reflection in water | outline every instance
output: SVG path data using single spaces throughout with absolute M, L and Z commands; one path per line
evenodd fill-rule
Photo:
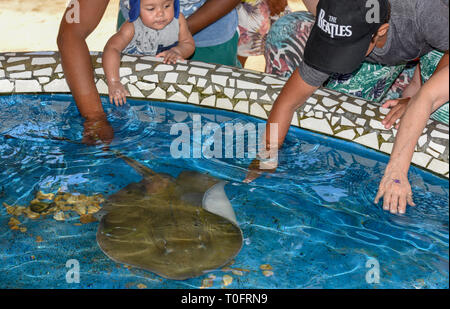
M 232 265 L 225 269 L 214 271 L 213 287 L 221 287 L 223 274 L 237 277 L 228 288 L 435 288 L 448 288 L 448 243 L 449 197 L 448 182 L 412 167 L 409 174 L 416 207 L 409 207 L 405 215 L 391 215 L 373 202 L 388 157 L 350 144 L 292 128 L 280 154 L 280 167 L 275 174 L 265 174 L 250 184 L 242 184 L 250 159 L 173 159 L 170 153 L 171 125 L 181 122 L 191 126 L 194 113 L 201 113 L 203 125 L 213 120 L 223 128 L 228 123 L 261 122 L 246 116 L 173 104 L 134 101 L 122 108 L 111 107 L 105 100 L 104 105 L 116 134 L 110 148 L 116 149 L 155 170 L 176 177 L 184 170 L 196 170 L 230 182 L 225 188 L 244 236 L 244 246 Z M 9 204 L 27 205 L 36 191 L 55 192 L 60 188 L 70 192 L 111 195 L 133 182 L 139 182 L 142 178 L 125 163 L 99 148 L 43 139 L 38 137 L 52 135 L 80 141 L 82 132 L 82 123 L 73 100 L 64 96 L 53 97 L 16 96 L 0 98 L 1 141 L 0 146 L 0 185 L 5 193 L 0 200 Z M 10 216 L 1 208 L 0 218 L 1 254 L 0 272 L 5 279 L 4 287 L 69 287 L 64 280 L 66 260 L 73 258 L 79 259 L 84 271 L 80 287 L 123 287 L 132 282 L 142 282 L 151 288 L 171 288 L 200 287 L 203 277 L 177 282 L 166 280 L 161 281 L 153 274 L 135 269 L 118 268 L 100 251 L 95 242 L 96 223 L 78 226 L 79 219 L 76 215 L 62 223 L 51 219 L 23 220 L 28 229 L 27 234 L 9 230 L 7 223 Z M 380 283 L 374 285 L 366 282 L 366 262 L 371 258 L 376 258 L 380 266 Z M 274 274 L 266 278 L 259 266 L 270 264 Z M 230 273 L 231 269 L 241 269 L 241 274 Z M 33 238 L 39 235 L 44 241 L 37 243 Z

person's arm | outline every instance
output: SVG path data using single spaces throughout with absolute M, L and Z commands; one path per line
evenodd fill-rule
M 57 43 L 61 56 L 61 61 L 65 77 L 76 103 L 80 113 L 85 119 L 85 136 L 84 140 L 89 143 L 94 140 L 99 138 L 104 141 L 112 140 L 113 132 L 107 121 L 101 104 L 100 97 L 94 82 L 94 72 L 88 47 L 85 40 L 94 30 L 99 23 L 110 0 L 78 0 L 80 11 L 80 22 L 69 23 L 66 19 L 66 15 L 71 13 L 70 7 L 66 9 L 61 22 L 57 39 Z
M 296 69 L 291 76 L 281 91 L 274 104 L 266 124 L 265 139 L 262 146 L 266 151 L 270 159 L 277 156 L 276 154 L 283 144 L 291 123 L 295 111 L 304 104 L 307 99 L 318 89 L 318 87 L 309 85 L 301 76 L 298 69 Z M 264 171 L 273 171 L 276 169 L 278 162 L 272 161 L 266 165 L 264 162 L 259 162 L 259 159 L 255 159 L 249 166 L 249 172 L 243 182 L 249 183 L 258 177 Z M 271 126 L 275 126 L 276 130 L 276 134 L 271 133 Z
M 179 38 L 177 46 L 172 47 L 170 50 L 159 53 L 156 57 L 164 57 L 164 63 L 176 63 L 177 60 L 186 59 L 194 53 L 195 49 L 195 43 L 193 38 L 188 28 L 186 19 L 182 13 L 180 13 L 179 18 Z
M 396 122 L 396 121 L 402 117 L 406 110 L 412 96 L 416 94 L 422 86 L 421 85 L 420 68 L 420 64 L 418 64 L 411 82 L 405 90 L 400 99 L 388 100 L 382 105 L 385 108 L 391 108 L 390 112 L 386 116 L 382 121 L 386 129 L 390 129 Z M 447 50 L 439 62 L 432 76 L 439 72 L 442 69 L 449 65 L 449 54 Z M 398 129 L 399 123 L 396 126 Z M 428 80 L 424 85 L 428 82 Z
M 125 89 L 121 83 L 119 73 L 121 53 L 130 42 L 134 35 L 134 28 L 133 24 L 129 22 L 125 22 L 121 27 L 119 31 L 112 36 L 105 45 L 102 58 L 102 63 L 107 81 L 109 93 L 110 103 L 114 102 L 117 106 L 126 103 L 126 96 L 130 94 Z
M 320 0 L 303 0 L 303 2 L 308 11 L 314 15 L 315 17 L 316 15 L 316 11 L 317 5 L 319 1 Z
M 434 74 L 427 83 L 424 84 L 416 95 L 412 97 L 409 105 L 404 115 L 398 131 L 390 158 L 376 196 L 374 202 L 378 203 L 379 199 L 383 196 L 383 209 L 388 210 L 392 213 L 405 213 L 407 204 L 414 206 L 411 188 L 407 176 L 410 164 L 414 151 L 415 146 L 432 112 L 449 100 L 449 66 L 447 65 Z
M 187 24 L 190 32 L 193 35 L 200 31 L 204 28 L 208 26 L 221 18 L 233 10 L 241 1 L 239 0 L 207 0 L 197 11 L 187 18 Z

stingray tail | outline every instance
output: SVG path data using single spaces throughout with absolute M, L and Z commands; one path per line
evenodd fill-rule
M 140 175 L 144 177 L 149 176 L 153 176 L 157 174 L 152 170 L 146 166 L 131 158 L 122 154 L 122 153 L 116 150 L 111 150 L 115 155 L 123 160 L 129 165 L 135 169 Z

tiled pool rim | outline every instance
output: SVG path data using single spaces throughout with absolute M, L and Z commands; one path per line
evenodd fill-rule
M 274 102 L 287 79 L 277 76 L 239 68 L 193 61 L 181 61 L 174 65 L 164 64 L 156 57 L 123 55 L 121 61 L 120 75 L 121 80 L 131 94 L 130 98 L 184 103 L 242 113 L 263 119 L 267 119 Z M 315 132 L 354 142 L 389 155 L 392 150 L 395 136 L 398 131 L 394 128 L 386 130 L 380 122 L 389 111 L 378 104 L 320 87 L 294 115 L 290 125 Z M 0 95 L 17 94 L 30 94 L 71 93 L 65 80 L 58 52 L 10 52 L 0 54 Z M 449 126 L 430 119 L 418 141 L 412 160 L 414 165 L 443 177 L 449 178 Z M 102 53 L 92 51 L 91 56 L 94 69 L 94 79 L 100 95 L 108 95 L 108 90 L 102 64 Z

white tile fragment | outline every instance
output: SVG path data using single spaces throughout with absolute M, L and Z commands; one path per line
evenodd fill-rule
M 267 86 L 262 85 L 245 81 L 241 80 L 237 80 L 237 88 L 244 89 L 256 90 L 256 89 L 265 91 L 267 88 Z
M 6 67 L 6 71 L 25 71 L 25 65 L 23 64 L 19 64 L 21 65 L 11 66 L 7 68 Z
M 439 174 L 445 174 L 449 172 L 449 164 L 445 162 L 436 159 L 432 159 L 431 163 L 429 164 L 427 168 L 430 170 L 435 172 Z
M 170 73 L 166 73 L 165 77 L 163 82 L 165 83 L 169 83 L 173 84 L 177 83 L 178 78 L 179 74 L 180 73 L 168 72 Z
M 241 112 L 248 114 L 249 110 L 249 102 L 244 100 L 240 100 L 234 107 L 234 111 Z
M 204 88 L 207 82 L 207 80 L 203 78 L 198 78 L 197 85 L 197 87 Z
M 137 63 L 135 67 L 135 70 L 138 71 L 142 71 L 148 69 L 150 69 L 152 66 L 148 64 L 138 63 Z
M 449 139 L 449 135 L 448 133 L 446 134 L 436 130 L 433 130 L 430 135 L 431 135 L 431 137 L 441 138 L 445 139 Z
M 206 69 L 194 67 L 191 67 L 189 71 L 187 72 L 192 75 L 202 76 L 206 76 L 206 75 L 208 72 L 208 70 Z
M 344 139 L 351 140 L 354 138 L 356 134 L 354 130 L 352 129 L 349 129 L 341 131 L 334 136 L 339 137 Z
M 9 81 L 10 80 L 2 79 L 0 81 L 0 93 L 9 93 L 13 91 L 14 87 L 14 83 Z
M 242 91 L 237 94 L 236 95 L 234 98 L 237 99 L 246 99 L 248 98 L 245 91 Z
M 424 135 L 420 136 L 418 140 L 418 144 L 420 148 L 421 147 L 427 142 L 427 136 L 425 133 Z
M 122 77 L 127 76 L 132 74 L 132 72 L 131 68 L 125 67 L 121 67 L 119 70 L 119 76 Z
M 177 85 L 178 87 L 189 94 L 192 92 L 193 86 L 191 85 Z
M 166 98 L 166 92 L 162 89 L 159 87 L 157 87 L 152 93 L 152 94 L 147 97 L 149 98 L 161 100 L 165 100 Z
M 361 107 L 356 105 L 354 105 L 350 103 L 345 102 L 341 104 L 341 107 L 348 111 L 352 113 L 358 114 L 360 115 L 362 111 Z
M 434 150 L 440 153 L 444 153 L 446 147 L 442 145 L 436 143 L 432 141 L 430 141 L 428 145 L 430 147 Z
M 155 83 L 159 83 L 159 79 L 158 74 L 154 74 L 150 75 L 147 75 L 143 77 L 143 80 Z
M 168 101 L 179 102 L 187 102 L 187 98 L 180 92 L 176 92 L 176 93 L 172 95 L 172 96 L 168 98 Z
M 321 119 L 309 118 L 305 118 L 307 119 L 300 120 L 300 125 L 302 128 L 309 129 L 314 131 L 323 133 L 331 135 L 333 135 L 333 132 L 328 122 L 325 118 Z
M 217 100 L 216 107 L 219 108 L 223 109 L 232 110 L 233 108 L 233 106 L 230 100 L 226 98 L 218 98 Z
M 136 57 L 132 57 L 127 55 L 123 55 L 121 61 L 124 62 L 134 62 L 138 59 Z
M 187 70 L 189 67 L 185 65 L 177 65 L 176 70 L 179 71 L 187 71 Z
M 103 68 L 96 68 L 95 70 L 95 74 L 100 75 L 105 75 L 104 70 Z
M 226 87 L 228 78 L 228 76 L 218 75 L 213 74 L 212 73 L 211 78 L 212 83 L 218 84 L 223 86 Z
M 9 63 L 21 61 L 29 59 L 31 57 L 10 57 L 9 59 L 8 57 L 7 63 Z
M 32 76 L 32 72 L 30 71 L 26 71 L 22 72 L 10 73 L 9 76 L 10 79 L 30 79 Z
M 269 76 L 265 76 L 262 80 L 262 82 L 267 83 L 265 84 L 278 85 L 284 85 L 285 83 L 285 81 L 277 79 L 278 78 L 274 78 Z
M 199 104 L 200 100 L 199 99 L 199 94 L 198 92 L 194 92 L 192 93 L 191 93 L 188 99 L 188 102 L 191 103 L 195 104 Z
M 365 146 L 375 149 L 378 149 L 379 145 L 378 144 L 378 136 L 376 132 L 371 132 L 371 133 L 361 136 L 355 139 L 354 142 L 358 143 Z
M 44 65 L 56 63 L 56 60 L 52 57 L 34 57 L 32 60 L 31 65 Z
M 106 96 L 109 92 L 108 91 L 108 87 L 106 83 L 105 83 L 103 79 L 99 79 L 96 84 L 97 89 L 100 94 L 106 94 Z
M 395 144 L 391 143 L 382 143 L 379 150 L 381 151 L 389 154 L 392 153 L 393 145 Z
M 267 94 L 268 93 L 265 94 L 258 99 L 260 100 L 269 101 L 273 101 L 271 99 Z
M 332 99 L 328 98 L 323 98 L 322 100 L 322 104 L 326 106 L 327 107 L 331 107 L 338 104 L 339 102 L 336 101 Z
M 158 64 L 154 69 L 155 72 L 166 72 L 174 70 L 174 67 L 172 65 L 162 64 Z
M 253 103 L 250 107 L 250 114 L 253 116 L 265 119 L 267 119 L 267 115 L 263 108 L 257 103 Z
M 41 92 L 42 90 L 41 86 L 37 80 L 16 80 L 15 85 L 15 91 L 16 93 L 35 92 Z
M 48 83 L 49 84 L 42 86 L 44 87 L 44 91 L 49 92 L 70 92 L 70 88 L 69 88 L 65 79 L 55 79 Z
M 420 152 L 414 152 L 411 162 L 420 166 L 425 167 L 427 166 L 432 157 L 430 155 Z
M 142 94 L 142 93 L 135 85 L 129 84 L 127 86 L 131 97 L 140 98 L 146 97 Z
M 52 74 L 52 68 L 50 67 L 46 68 L 42 68 L 44 69 L 35 70 L 33 73 L 33 76 L 51 76 Z
M 228 98 L 233 99 L 234 97 L 235 90 L 232 88 L 225 88 L 224 91 L 224 93 Z
M 141 90 L 148 91 L 152 90 L 156 88 L 156 85 L 153 83 L 147 83 L 139 81 L 136 84 L 137 87 Z
M 205 98 L 201 101 L 200 105 L 211 106 L 215 106 L 216 98 L 216 96 L 214 95 L 210 96 L 209 96 Z

